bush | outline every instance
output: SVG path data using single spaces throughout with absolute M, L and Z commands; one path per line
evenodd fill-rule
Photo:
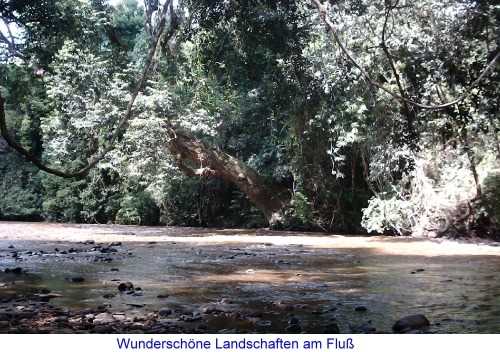
M 121 201 L 119 210 L 116 215 L 115 221 L 120 224 L 133 225 L 158 225 L 160 212 L 154 201 L 148 193 L 144 191 L 142 191 L 135 193 L 130 193 L 124 196 Z
M 500 225 L 500 170 L 496 169 L 491 171 L 485 178 L 483 182 L 482 188 L 483 192 L 483 205 L 487 213 L 487 215 L 492 222 L 497 225 Z
M 404 175 L 399 181 L 385 184 L 388 190 L 378 194 L 370 200 L 368 205 L 363 211 L 362 225 L 367 231 L 380 233 L 389 231 L 402 235 L 412 234 L 418 236 L 433 236 L 437 234 L 441 234 L 450 229 L 458 230 L 462 227 L 469 232 L 469 223 L 475 221 L 474 215 L 480 212 L 479 206 L 471 201 L 476 199 L 476 185 L 467 156 L 457 148 L 448 148 L 438 151 L 427 151 L 414 157 L 414 169 Z M 500 178 L 494 177 L 485 180 L 485 189 L 488 190 L 489 208 L 491 212 L 498 214 L 500 197 Z M 485 153 L 480 164 L 476 166 L 481 181 L 486 173 L 493 168 L 494 158 L 491 154 Z M 469 211 L 472 206 L 474 210 Z

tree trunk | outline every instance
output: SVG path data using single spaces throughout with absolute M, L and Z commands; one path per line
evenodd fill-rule
M 275 227 L 279 226 L 283 219 L 283 211 L 285 206 L 289 204 L 291 197 L 290 191 L 286 187 L 276 184 L 270 184 L 254 170 L 243 163 L 234 157 L 226 153 L 209 146 L 188 133 L 169 128 L 169 136 L 168 149 L 176 161 L 180 169 L 188 176 L 210 176 L 219 177 L 226 181 L 234 184 L 246 195 L 253 204 L 263 212 L 271 227 Z

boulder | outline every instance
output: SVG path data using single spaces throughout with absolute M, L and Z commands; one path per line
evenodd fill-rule
M 429 321 L 424 315 L 420 314 L 415 314 L 417 315 L 412 315 L 404 317 L 396 322 L 393 326 L 393 331 L 398 333 L 403 332 L 420 329 L 427 327 L 431 324 Z
M 134 289 L 134 285 L 130 282 L 123 282 L 118 285 L 118 290 L 122 292 L 129 291 L 133 290 Z

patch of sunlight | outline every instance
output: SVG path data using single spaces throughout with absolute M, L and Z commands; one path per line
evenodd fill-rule
M 253 230 L 237 231 L 227 230 L 227 234 L 220 234 L 219 230 L 204 230 L 189 228 L 159 227 L 146 227 L 115 225 L 85 225 L 34 223 L 0 222 L 0 239 L 6 241 L 52 241 L 79 242 L 87 240 L 93 240 L 99 243 L 118 241 L 125 242 L 152 242 L 165 243 L 174 242 L 188 244 L 192 246 L 215 245 L 248 244 L 261 244 L 279 246 L 303 246 L 312 249 L 336 249 L 340 250 L 359 249 L 369 250 L 378 255 L 440 256 L 461 255 L 485 255 L 500 256 L 500 247 L 484 244 L 465 243 L 447 240 L 425 239 L 417 239 L 405 237 L 323 235 L 315 234 L 295 233 L 291 236 L 288 232 Z

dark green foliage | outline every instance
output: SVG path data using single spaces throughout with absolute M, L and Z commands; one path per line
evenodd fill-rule
M 0 152 L 0 175 L 2 175 L 0 183 L 0 219 L 11 220 L 41 220 L 41 205 L 42 201 L 41 192 L 42 189 L 37 169 L 28 165 L 16 155 L 12 154 L 8 154 Z
M 487 212 L 487 216 L 496 224 L 500 224 L 500 171 L 499 170 L 495 171 L 492 171 L 485 179 L 483 183 L 483 191 L 484 195 L 483 204 Z
M 449 109 L 427 111 L 401 103 L 370 85 L 331 41 L 308 1 L 260 1 L 188 0 L 177 10 L 178 32 L 168 40 L 164 37 L 139 106 L 127 132 L 118 139 L 117 155 L 111 156 L 82 180 L 64 180 L 40 173 L 6 150 L 0 151 L 1 190 L 0 217 L 62 221 L 156 225 L 247 227 L 266 226 L 266 221 L 241 190 L 218 177 L 187 177 L 180 174 L 165 150 L 164 125 L 168 122 L 244 162 L 260 174 L 266 185 L 277 184 L 290 190 L 291 202 L 284 210 L 283 227 L 291 229 L 360 232 L 363 209 L 369 208 L 366 229 L 391 230 L 415 226 L 420 212 L 448 214 L 448 207 L 429 212 L 418 193 L 438 179 L 417 174 L 417 162 L 440 155 L 442 159 L 453 159 L 436 172 L 457 174 L 457 179 L 466 179 L 476 164 L 482 173 L 491 166 L 480 162 L 500 153 L 498 111 L 499 82 L 498 63 L 465 101 Z M 10 127 L 18 141 L 50 164 L 74 167 L 84 164 L 94 150 L 106 144 L 107 134 L 125 108 L 129 91 L 144 61 L 151 35 L 144 27 L 146 11 L 134 0 L 126 0 L 114 9 L 101 0 L 82 2 L 78 0 L 0 1 L 0 16 L 24 29 L 18 64 L 8 60 L 0 65 L 0 85 L 7 102 Z M 392 91 L 399 94 L 395 71 L 399 74 L 407 97 L 428 104 L 458 96 L 478 75 L 499 49 L 492 36 L 499 23 L 490 1 L 460 1 L 465 9 L 447 22 L 433 12 L 456 3 L 421 0 L 416 7 L 409 3 L 396 11 L 390 21 L 389 46 L 395 69 L 380 47 L 383 19 L 379 18 L 391 1 L 337 1 L 329 15 L 333 18 L 346 45 L 360 65 Z M 491 175 L 483 180 L 484 205 L 493 222 L 498 223 L 498 177 Z M 67 135 L 51 147 L 50 143 L 58 133 Z M 470 191 L 470 183 L 455 187 L 462 193 Z M 66 73 L 75 75 L 67 82 L 61 78 Z M 104 101 L 102 111 L 90 109 Z M 110 100 L 105 96 L 108 89 L 114 94 Z M 390 214 L 383 213 L 392 204 Z M 371 31 L 364 30 L 369 22 Z
M 143 192 L 125 194 L 121 200 L 120 204 L 120 208 L 116 215 L 116 222 L 121 224 L 134 225 L 157 225 L 159 220 L 159 209 L 149 194 L 143 191 Z

